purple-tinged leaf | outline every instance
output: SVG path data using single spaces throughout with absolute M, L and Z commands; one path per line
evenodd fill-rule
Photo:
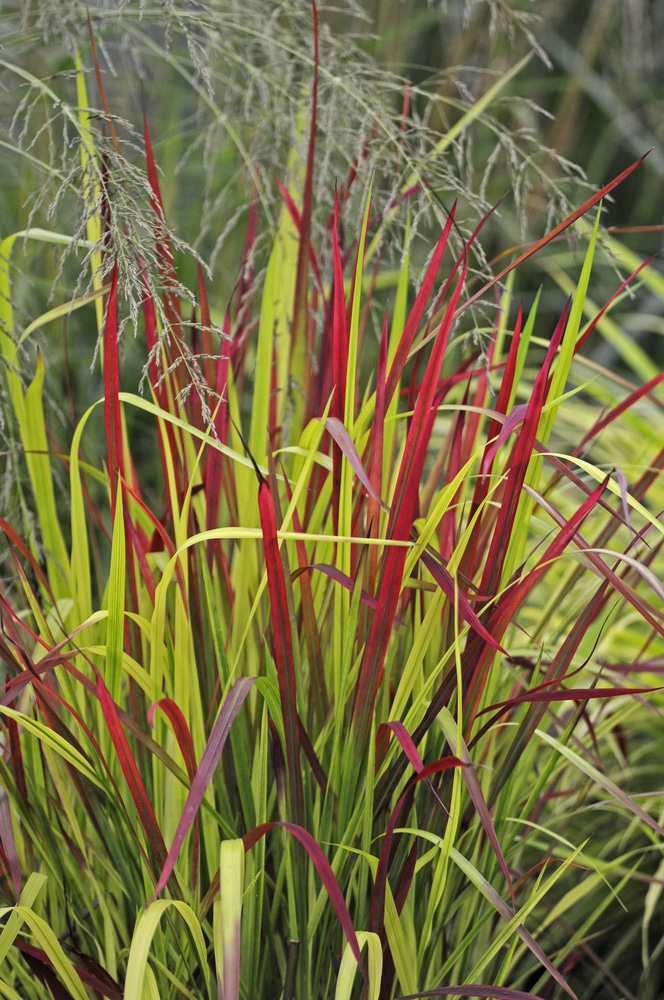
M 477 716 L 500 709 L 500 714 L 520 704 L 537 702 L 550 703 L 569 701 L 576 702 L 584 702 L 589 700 L 606 699 L 621 696 L 647 694 L 662 690 L 661 687 L 636 688 L 626 687 L 594 688 L 557 688 L 553 690 L 536 689 L 527 691 L 504 701 L 498 702 L 481 710 Z
M 220 709 L 194 777 L 170 848 L 154 891 L 151 902 L 157 897 L 168 881 L 185 838 L 191 827 L 216 769 L 232 724 L 257 678 L 243 677 L 235 681 L 228 693 Z
M 462 618 L 478 636 L 493 649 L 505 654 L 506 652 L 495 637 L 490 633 L 475 612 L 466 596 L 455 584 L 454 578 L 436 555 L 425 549 L 420 558 L 452 605 L 456 601 Z
M 484 478 L 489 474 L 495 455 L 510 434 L 525 420 L 528 409 L 528 404 L 517 404 L 512 409 L 504 421 L 495 441 L 488 448 L 483 457 L 481 469 L 481 477 Z
M 314 563 L 301 567 L 292 574 L 293 580 L 306 571 L 315 569 L 325 574 L 338 583 L 351 593 L 353 591 L 355 584 L 352 578 L 337 568 L 328 564 Z M 366 590 L 362 589 L 361 594 L 361 601 L 374 610 L 377 608 L 377 600 Z M 405 628 L 405 622 L 395 616 L 394 623 Z
M 378 503 L 381 503 L 379 495 L 376 493 L 364 468 L 361 459 L 349 434 L 342 421 L 335 417 L 328 417 L 325 424 L 326 428 L 346 458 L 358 478 L 371 498 Z
M 20 896 L 22 887 L 21 869 L 16 844 L 12 822 L 9 797 L 5 794 L 0 799 L 0 840 L 3 850 L 5 866 L 17 900 Z

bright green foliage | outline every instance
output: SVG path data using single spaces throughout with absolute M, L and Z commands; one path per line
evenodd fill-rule
M 122 253 L 114 246 L 88 256 L 92 287 L 71 308 L 100 304 L 104 396 L 79 417 L 70 442 L 56 442 L 43 407 L 44 358 L 22 384 L 11 288 L 21 242 L 10 234 L 0 245 L 0 335 L 9 408 L 27 473 L 18 506 L 27 526 L 0 514 L 6 552 L 0 596 L 2 677 L 0 783 L 0 994 L 9 997 L 213 998 L 389 998 L 435 990 L 440 996 L 573 996 L 577 963 L 613 983 L 596 940 L 638 882 L 651 880 L 641 923 L 646 974 L 664 831 L 647 744 L 663 651 L 662 522 L 661 376 L 630 355 L 638 386 L 600 368 L 587 353 L 590 334 L 609 330 L 611 308 L 629 284 L 658 283 L 649 266 L 629 277 L 603 313 L 590 300 L 599 229 L 583 219 L 623 177 L 609 184 L 517 261 L 521 263 L 571 226 L 581 247 L 572 297 L 553 330 L 541 329 L 537 298 L 525 315 L 516 298 L 520 271 L 509 267 L 489 330 L 476 328 L 472 303 L 490 303 L 495 280 L 469 288 L 474 236 L 453 250 L 454 209 L 415 288 L 410 279 L 408 235 L 385 322 L 371 323 L 381 219 L 373 218 L 370 186 L 356 230 L 343 239 L 338 222 L 348 193 L 340 188 L 326 235 L 316 236 L 306 205 L 314 162 L 289 175 L 260 297 L 252 281 L 215 326 L 200 271 L 193 320 L 186 319 L 154 158 L 146 128 L 147 179 L 153 215 L 153 268 L 161 279 L 161 296 L 145 278 L 141 347 L 150 382 L 143 396 L 126 389 L 118 345 L 124 315 Z M 86 108 L 75 117 L 87 187 L 87 239 L 102 237 L 112 202 Z M 132 426 L 149 434 L 154 463 L 139 459 Z M 226 264 L 246 278 L 253 248 L 250 237 L 244 259 Z M 39 231 L 30 237 L 64 243 L 71 237 Z M 105 438 L 93 432 L 103 407 Z M 53 484 L 67 482 L 66 506 Z

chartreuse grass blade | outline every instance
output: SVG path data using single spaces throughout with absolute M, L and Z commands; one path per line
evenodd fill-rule
M 563 743 L 544 731 L 537 729 L 536 735 L 552 747 L 589 778 L 597 785 L 602 788 L 617 802 L 621 804 L 641 821 L 654 830 L 659 837 L 664 837 L 664 828 L 658 823 L 630 796 L 582 756 Z
M 382 976 L 383 961 L 382 948 L 379 936 L 373 932 L 357 931 L 357 939 L 361 949 L 366 943 L 368 958 L 368 983 L 367 1000 L 378 1000 Z M 353 994 L 353 985 L 357 970 L 357 962 L 349 944 L 346 944 L 339 969 L 334 1000 L 349 1000 Z
M 431 151 L 418 165 L 417 171 L 410 174 L 402 187 L 403 192 L 421 181 L 422 170 L 426 165 L 427 159 L 441 155 L 471 123 L 479 118 L 493 103 L 511 80 L 521 72 L 532 58 L 532 53 L 528 53 L 495 81 L 473 104 L 463 115 L 447 129 Z
M 656 376 L 660 370 L 656 363 L 632 335 L 622 328 L 620 324 L 605 313 L 596 324 L 596 328 L 601 334 L 605 341 L 613 347 L 620 358 L 629 366 L 639 379 L 646 381 Z M 576 287 L 572 278 L 555 259 L 543 257 L 539 264 L 551 276 L 566 295 L 573 296 Z M 584 314 L 591 322 L 595 320 L 601 308 L 586 295 L 584 306 Z M 618 298 L 627 297 L 628 293 Z
M 0 715 L 4 715 L 15 720 L 20 726 L 39 740 L 45 747 L 49 747 L 75 768 L 86 778 L 98 787 L 104 787 L 97 774 L 85 756 L 50 727 L 8 706 L 0 704 Z
M 17 935 L 20 931 L 23 922 L 19 908 L 26 909 L 34 909 L 45 890 L 47 882 L 47 878 L 44 874 L 32 873 L 22 890 L 16 907 L 7 907 L 0 909 L 0 917 L 8 915 L 0 936 L 0 968 L 4 961 Z
M 221 984 L 220 993 L 224 1000 L 239 1000 L 240 992 L 242 904 L 243 900 L 245 861 L 245 849 L 242 839 L 222 841 L 219 856 L 219 875 L 220 887 L 219 896 L 214 905 L 214 944 L 217 978 Z
M 72 439 L 69 460 L 70 482 L 71 536 L 71 563 L 72 595 L 75 599 L 76 617 L 79 622 L 87 621 L 92 613 L 92 595 L 88 530 L 80 467 L 80 450 L 82 435 L 88 420 L 98 403 L 90 407 L 83 415 L 76 426 Z
M 56 598 L 70 596 L 70 576 L 69 559 L 61 529 L 56 503 L 49 458 L 49 448 L 42 399 L 43 387 L 46 370 L 42 355 L 38 351 L 35 375 L 25 394 L 25 410 L 20 428 L 27 466 L 30 477 L 42 542 L 45 550 L 49 582 Z
M 526 919 L 550 891 L 552 887 L 575 861 L 586 845 L 582 845 L 565 858 L 551 877 L 541 881 L 524 905 L 515 914 L 478 869 L 454 847 L 450 848 L 450 858 L 459 869 L 504 920 L 492 934 L 490 943 L 483 950 L 481 958 L 464 978 L 469 983 L 480 981 L 483 973 L 502 948 L 509 944 L 516 934 L 566 993 L 576 1000 L 576 996 L 558 971 L 551 963 L 524 925 Z M 432 862 L 434 856 L 442 847 L 441 838 L 427 830 L 408 828 L 399 828 L 394 832 L 407 833 L 429 841 L 436 846 L 418 860 L 417 870 Z M 457 947 L 446 960 L 441 972 L 446 978 L 460 957 L 467 954 L 472 940 L 479 932 L 481 924 L 478 920 L 469 930 L 470 939 L 459 941 Z
M 194 953 L 188 956 L 196 961 L 196 968 L 203 978 L 207 995 L 211 997 L 210 988 L 210 973 L 205 941 L 200 923 L 191 907 L 180 900 L 154 900 L 140 916 L 135 926 L 129 951 L 125 984 L 124 1000 L 144 1000 L 144 989 L 152 943 L 160 923 L 165 916 L 172 917 L 171 911 L 180 916 L 186 925 L 189 937 L 181 939 L 183 947 L 186 940 L 190 940 L 194 946 Z
M 89 1000 L 89 995 L 76 971 L 55 934 L 47 922 L 30 908 L 18 905 L 15 910 L 28 927 L 37 946 L 42 949 L 73 1000 Z

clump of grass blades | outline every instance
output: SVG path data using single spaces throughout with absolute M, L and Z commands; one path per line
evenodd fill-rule
M 602 452 L 609 434 L 647 425 L 658 408 L 659 374 L 638 387 L 589 374 L 582 349 L 612 303 L 583 323 L 599 223 L 579 233 L 587 248 L 575 289 L 550 338 L 512 302 L 515 267 L 593 209 L 623 178 L 618 177 L 503 271 L 498 316 L 482 351 L 453 333 L 473 305 L 499 286 L 496 277 L 470 296 L 466 284 L 475 234 L 454 251 L 452 210 L 417 290 L 410 290 L 407 236 L 392 306 L 372 350 L 369 307 L 376 282 L 371 197 L 351 243 L 342 245 L 338 221 L 348 189 L 340 189 L 328 227 L 330 269 L 325 271 L 312 229 L 314 127 L 301 186 L 287 187 L 260 299 L 250 277 L 251 233 L 238 271 L 244 284 L 215 328 L 201 271 L 191 321 L 184 314 L 148 128 L 145 139 L 161 300 L 146 282 L 142 305 L 150 397 L 124 391 L 118 344 L 123 309 L 114 242 L 103 239 L 111 205 L 92 138 L 84 148 L 86 166 L 100 182 L 89 190 L 91 224 L 104 250 L 90 255 L 95 300 L 102 303 L 104 397 L 84 413 L 64 451 L 51 442 L 42 404 L 43 359 L 27 386 L 19 379 L 11 294 L 13 236 L 0 247 L 0 344 L 35 513 L 34 531 L 24 534 L 3 517 L 10 572 L 0 597 L 4 745 L 0 765 L 0 883 L 6 920 L 0 937 L 1 985 L 5 996 L 247 997 L 456 996 L 517 997 L 574 992 L 568 978 L 580 956 L 593 958 L 608 987 L 615 978 L 587 944 L 605 909 L 636 873 L 648 879 L 663 836 L 652 797 L 638 800 L 611 776 L 611 757 L 628 762 L 631 715 L 649 686 L 662 649 L 661 524 L 661 443 L 648 436 L 628 483 Z M 617 812 L 626 832 L 621 843 L 570 839 L 574 812 L 592 805 Z M 150 427 L 161 470 L 161 493 L 149 494 L 126 427 L 132 410 Z M 103 407 L 106 436 L 103 463 L 84 457 L 93 414 Z M 70 525 L 65 530 L 53 487 L 54 474 L 67 476 Z M 193 365 L 199 393 L 188 392 Z

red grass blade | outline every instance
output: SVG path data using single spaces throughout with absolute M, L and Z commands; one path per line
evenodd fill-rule
M 419 485 L 436 410 L 432 406 L 456 304 L 463 286 L 468 265 L 467 254 L 464 254 L 463 266 L 433 347 L 411 421 L 396 485 L 387 531 L 388 538 L 407 540 L 410 536 L 418 502 Z M 372 716 L 393 620 L 400 595 L 400 588 L 407 551 L 404 547 L 389 547 L 384 559 L 377 609 L 374 616 L 356 690 L 352 724 L 355 738 L 360 746 L 365 745 L 370 729 Z M 441 253 L 445 246 L 439 242 Z
M 270 822 L 258 826 L 248 833 L 243 839 L 246 851 L 253 847 L 273 826 L 279 826 L 289 831 L 305 848 L 318 872 L 363 976 L 366 983 L 366 974 L 362 961 L 359 945 L 353 924 L 341 890 L 330 865 L 321 848 L 310 833 L 298 825 L 286 822 Z
M 504 279 L 508 274 L 542 249 L 585 214 L 626 179 L 646 159 L 647 153 L 638 159 L 611 181 L 605 185 L 578 208 L 509 264 L 459 307 L 457 311 L 457 316 L 468 309 L 479 299 L 486 295 L 487 291 Z
M 404 369 L 413 340 L 421 322 L 426 306 L 431 294 L 453 224 L 456 202 L 452 207 L 446 224 L 441 235 L 406 323 L 389 373 L 385 390 L 385 406 L 388 408 Z
M 150 801 L 118 715 L 118 711 L 100 674 L 96 670 L 96 691 L 115 750 L 137 811 L 138 815 L 151 847 L 156 864 L 160 867 L 166 862 L 166 848 Z
M 406 803 L 410 798 L 415 785 L 431 776 L 456 767 L 465 767 L 462 761 L 456 757 L 451 756 L 440 759 L 425 767 L 421 767 L 416 775 L 408 783 L 392 812 L 385 831 L 377 868 L 372 896 L 369 925 L 369 929 L 385 940 L 384 917 L 385 899 L 390 857 L 395 836 L 394 832 Z M 398 738 L 404 734 L 399 731 Z
M 297 711 L 297 694 L 290 619 L 283 565 L 279 549 L 274 503 L 267 482 L 261 477 L 258 494 L 258 499 L 271 610 L 274 656 L 278 679 L 284 728 L 285 748 L 287 759 L 288 792 L 291 802 L 291 815 L 301 826 L 304 818 L 304 804 L 300 763 L 299 717 Z

